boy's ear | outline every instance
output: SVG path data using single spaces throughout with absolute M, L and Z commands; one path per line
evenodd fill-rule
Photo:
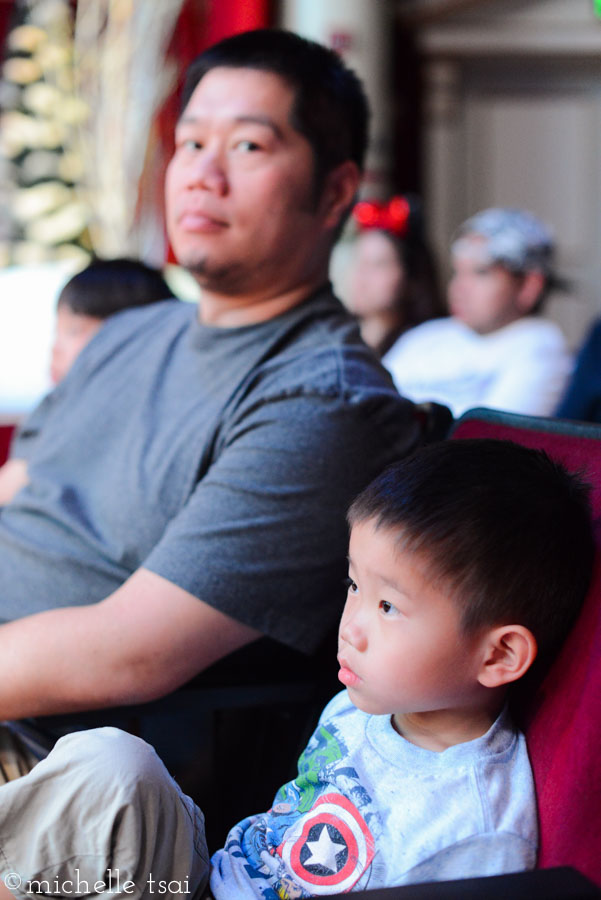
M 516 302 L 521 312 L 525 315 L 531 311 L 538 301 L 545 286 L 545 276 L 540 272 L 535 270 L 527 272 L 523 275 L 522 282 L 519 289 Z
M 333 228 L 337 227 L 342 216 L 354 202 L 361 179 L 361 174 L 357 165 L 351 160 L 347 160 L 329 172 L 326 178 L 320 201 L 324 214 L 324 223 L 326 227 Z
M 523 625 L 503 625 L 492 629 L 488 634 L 485 641 L 484 654 L 478 677 L 480 684 L 489 688 L 499 687 L 517 680 L 522 677 L 532 664 L 537 654 L 537 643 L 531 631 Z

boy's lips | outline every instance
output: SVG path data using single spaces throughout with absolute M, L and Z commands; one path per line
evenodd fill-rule
M 338 674 L 338 678 L 346 687 L 352 687 L 358 684 L 361 680 L 359 676 L 349 667 L 343 656 L 339 656 L 338 661 L 341 668 Z

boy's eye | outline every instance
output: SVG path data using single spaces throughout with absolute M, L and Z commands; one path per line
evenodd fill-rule
M 344 578 L 344 584 L 346 588 L 349 593 L 356 593 L 358 589 L 356 584 L 350 577 Z
M 381 600 L 379 604 L 380 609 L 386 616 L 397 611 L 393 604 L 388 601 Z

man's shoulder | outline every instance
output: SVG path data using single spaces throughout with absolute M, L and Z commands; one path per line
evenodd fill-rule
M 160 353 L 160 347 L 169 345 L 176 335 L 181 335 L 187 332 L 191 324 L 195 319 L 195 308 L 193 304 L 172 299 L 143 306 L 123 310 L 109 317 L 80 354 L 73 368 L 77 372 L 83 376 L 100 366 L 107 367 L 121 367 L 126 359 L 130 357 L 142 361 L 151 359 L 155 353 Z
M 167 323 L 189 322 L 195 318 L 196 310 L 195 304 L 170 298 L 163 301 L 155 302 L 143 306 L 131 307 L 114 314 L 107 319 L 102 330 L 109 331 L 105 326 L 110 326 L 115 330 L 127 330 L 138 331 L 146 327 L 163 326 Z
M 326 290 L 309 299 L 280 323 L 273 322 L 272 326 L 275 334 L 279 324 L 282 333 L 260 365 L 264 388 L 278 391 L 338 396 L 350 399 L 365 392 L 386 395 L 398 401 L 398 395 L 388 373 L 362 339 L 356 321 L 330 291 Z

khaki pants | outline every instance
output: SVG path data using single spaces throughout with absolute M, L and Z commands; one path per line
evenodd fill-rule
M 0 786 L 0 875 L 11 892 L 20 899 L 37 893 L 66 898 L 107 895 L 105 900 L 166 900 L 175 896 L 193 900 L 202 896 L 208 879 L 209 867 L 202 813 L 172 779 L 153 749 L 143 741 L 111 727 L 73 733 L 60 739 L 48 756 L 35 764 L 35 756 L 15 734 L 2 735 L 1 753 L 4 776 L 17 776 Z
M 43 751 L 36 753 L 25 742 L 9 725 L 0 724 L 0 785 L 25 775 L 46 755 Z

